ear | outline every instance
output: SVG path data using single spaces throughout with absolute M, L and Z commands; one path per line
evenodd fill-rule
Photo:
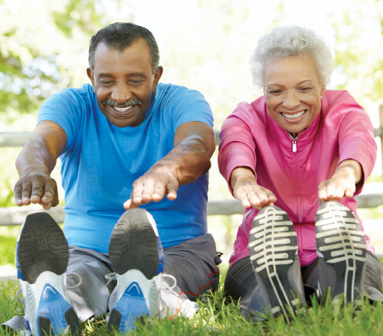
M 163 68 L 162 66 L 158 66 L 158 67 L 155 73 L 154 72 L 153 88 L 153 92 L 155 92 L 158 84 L 163 72 Z
M 87 70 L 87 75 L 91 82 L 94 87 L 94 75 L 92 70 L 88 67 Z
M 322 85 L 320 93 L 321 98 L 322 97 L 326 89 L 326 86 L 324 85 Z

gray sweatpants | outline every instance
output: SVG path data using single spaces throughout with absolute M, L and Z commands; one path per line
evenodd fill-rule
M 104 275 L 114 272 L 107 254 L 99 253 L 93 250 L 70 246 L 69 249 L 69 262 L 67 270 L 67 282 L 68 294 L 71 304 L 79 318 L 83 322 L 93 316 L 100 316 L 107 313 L 109 298 L 116 284 L 115 280 L 108 282 Z M 214 291 L 218 288 L 219 276 L 219 271 L 216 261 L 216 248 L 214 240 L 211 234 L 205 234 L 172 247 L 164 249 L 164 273 L 174 276 L 177 281 L 177 288 L 174 290 L 180 294 L 185 294 L 187 298 L 194 301 L 210 291 Z M 78 286 L 80 278 L 82 282 Z M 165 277 L 162 281 L 166 281 Z

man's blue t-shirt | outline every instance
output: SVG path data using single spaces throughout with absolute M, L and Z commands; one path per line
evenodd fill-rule
M 69 244 L 96 250 L 107 254 L 111 233 L 115 224 L 124 211 L 123 204 L 130 197 L 133 182 L 142 175 L 154 164 L 172 150 L 175 132 L 181 124 L 192 121 L 198 121 L 213 126 L 212 112 L 208 104 L 199 92 L 184 87 L 159 83 L 143 122 L 136 127 L 120 128 L 110 123 L 99 109 L 92 85 L 86 84 L 78 89 L 65 89 L 58 94 L 53 95 L 44 103 L 39 112 L 38 121 L 50 120 L 61 126 L 67 134 L 67 144 L 60 158 L 62 162 L 61 174 L 63 187 L 65 191 L 65 213 L 64 231 Z M 164 199 L 157 203 L 153 202 L 142 206 L 150 212 L 156 221 L 162 243 L 165 248 L 172 246 L 206 233 L 207 227 L 207 206 L 208 173 L 191 183 L 179 187 L 177 200 L 171 201 Z

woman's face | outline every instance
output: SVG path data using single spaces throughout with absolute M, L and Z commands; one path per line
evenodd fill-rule
M 291 56 L 280 59 L 273 59 L 267 62 L 265 66 L 264 77 L 264 91 L 268 113 L 281 127 L 294 136 L 308 128 L 315 118 L 319 113 L 321 109 L 321 97 L 325 89 L 324 85 L 320 83 L 316 67 L 314 61 L 310 58 L 302 56 Z

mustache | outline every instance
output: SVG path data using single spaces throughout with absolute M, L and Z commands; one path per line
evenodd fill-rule
M 142 105 L 142 100 L 141 100 L 137 98 L 137 99 L 128 100 L 123 103 L 119 103 L 111 99 L 106 99 L 102 101 L 102 104 L 105 105 L 110 105 L 114 107 L 121 107 L 119 108 L 129 107 L 135 105 Z

